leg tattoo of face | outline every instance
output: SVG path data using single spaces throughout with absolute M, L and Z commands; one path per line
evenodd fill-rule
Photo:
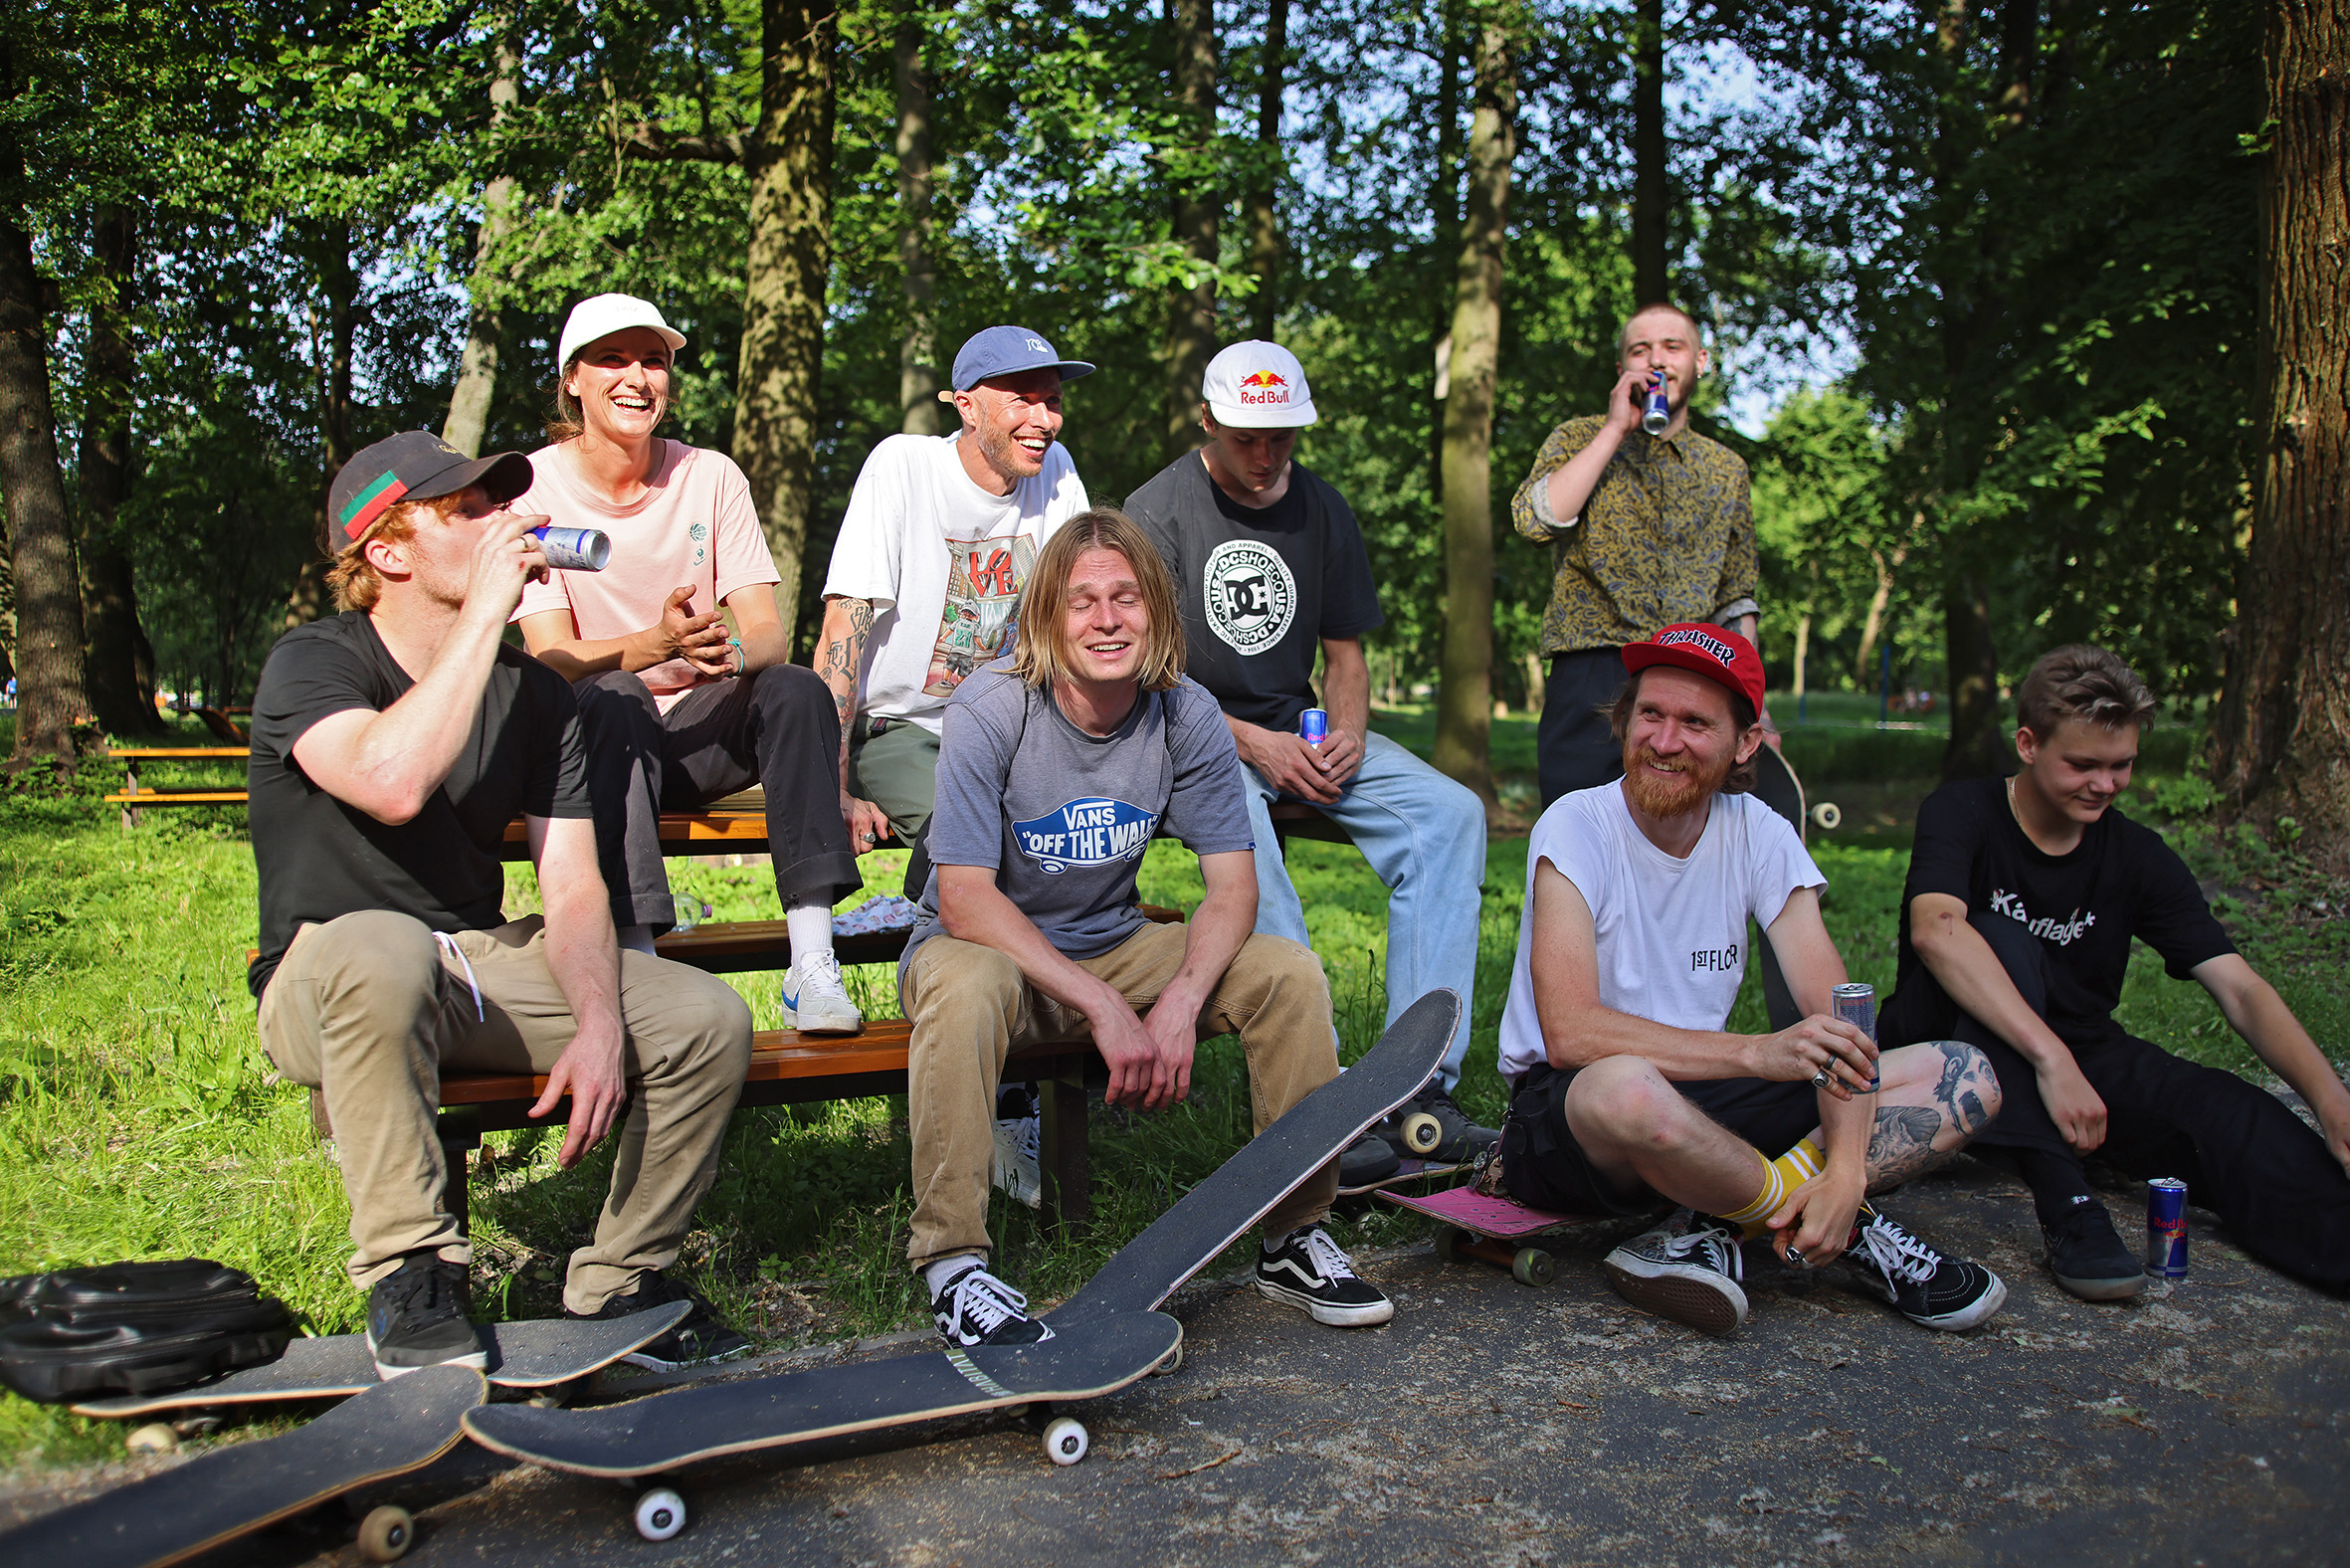
M 1942 1056 L 1942 1068 L 1928 1105 L 1880 1107 L 1872 1133 L 1868 1163 L 1869 1191 L 1884 1192 L 1952 1160 L 1965 1141 L 1981 1131 L 1995 1115 L 2000 1101 L 1995 1075 L 1981 1052 L 1959 1041 L 1932 1042 Z

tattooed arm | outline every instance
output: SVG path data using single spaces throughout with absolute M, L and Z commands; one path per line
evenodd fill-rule
M 840 722 L 841 746 L 837 764 L 840 781 L 840 807 L 850 834 L 853 850 L 862 851 L 890 830 L 885 816 L 876 804 L 853 796 L 848 788 L 848 768 L 854 722 L 858 712 L 858 687 L 864 653 L 875 621 L 872 601 L 831 595 L 825 599 L 825 612 L 819 643 L 818 672 L 833 695 Z

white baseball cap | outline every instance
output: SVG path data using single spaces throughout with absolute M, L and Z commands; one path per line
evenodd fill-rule
M 673 352 L 683 347 L 687 339 L 669 325 L 656 305 L 636 296 L 614 293 L 585 298 L 571 309 L 558 341 L 558 370 L 566 369 L 578 352 L 604 336 L 629 328 L 646 326 L 659 334 Z
M 1299 428 L 1316 424 L 1317 416 L 1305 374 L 1295 356 L 1275 343 L 1247 339 L 1224 348 L 1210 361 L 1203 378 L 1202 394 L 1217 424 L 1246 428 Z

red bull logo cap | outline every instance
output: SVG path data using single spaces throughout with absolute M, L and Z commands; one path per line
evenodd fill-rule
M 1275 343 L 1250 339 L 1224 348 L 1210 363 L 1203 378 L 1202 395 L 1217 425 L 1247 428 L 1299 428 L 1314 424 L 1317 418 L 1304 372 L 1294 355 Z
M 1635 673 L 1655 665 L 1668 665 L 1700 674 L 1748 699 L 1757 714 L 1763 711 L 1766 685 L 1764 666 L 1756 647 L 1740 634 L 1712 624 L 1680 623 L 1665 627 L 1645 642 L 1624 646 L 1621 658 L 1628 671 Z

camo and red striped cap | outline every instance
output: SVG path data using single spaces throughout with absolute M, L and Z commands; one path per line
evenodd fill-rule
M 397 502 L 436 498 L 480 484 L 499 506 L 525 491 L 533 482 L 529 458 L 511 451 L 474 459 L 426 431 L 404 431 L 361 450 L 339 470 L 330 488 L 329 509 L 336 527 L 354 544 Z
M 1623 647 L 1621 657 L 1628 671 L 1634 673 L 1656 665 L 1668 665 L 1704 676 L 1745 698 L 1757 714 L 1763 712 L 1766 683 L 1763 661 L 1754 645 L 1740 634 L 1719 626 L 1701 623 L 1678 623 L 1665 627 L 1649 640 Z

